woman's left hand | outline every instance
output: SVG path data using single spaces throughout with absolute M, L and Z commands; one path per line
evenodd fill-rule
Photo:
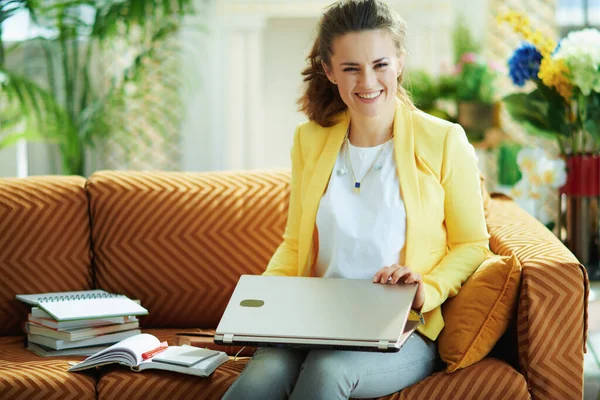
M 409 267 L 392 264 L 394 265 L 384 267 L 377 271 L 373 279 L 373 283 L 392 284 L 396 284 L 401 283 L 405 284 L 418 283 L 418 287 L 412 307 L 415 310 L 420 311 L 424 303 L 425 297 L 424 287 L 421 275 L 412 271 Z

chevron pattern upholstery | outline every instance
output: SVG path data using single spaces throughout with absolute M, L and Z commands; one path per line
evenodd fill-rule
M 31 177 L 24 179 L 0 179 L 0 335 L 16 335 L 22 332 L 20 326 L 27 316 L 27 307 L 15 299 L 16 294 L 90 289 L 92 285 L 90 265 L 90 238 L 88 202 L 84 179 L 80 177 Z
M 172 173 L 103 172 L 92 175 L 87 184 L 90 197 L 90 210 L 92 218 L 92 241 L 99 286 L 106 290 L 125 294 L 140 300 L 151 312 L 144 322 L 144 327 L 189 327 L 214 328 L 218 323 L 240 274 L 261 274 L 279 243 L 286 223 L 290 176 L 288 171 L 272 172 Z
M 529 386 L 533 398 L 548 399 L 574 399 L 583 397 L 583 361 L 587 331 L 587 299 L 589 292 L 589 283 L 585 269 L 557 238 L 539 222 L 507 198 L 496 198 L 491 202 L 489 215 L 487 219 L 491 249 L 495 254 L 508 255 L 513 252 L 522 263 L 522 276 L 517 321 L 519 364 Z
M 23 342 L 23 337 L 6 336 L 0 338 L 0 399 L 13 400 L 54 399 L 91 400 L 96 398 L 95 390 L 96 378 L 89 374 L 78 374 L 67 372 L 68 361 L 80 361 L 85 357 L 63 357 L 41 358 L 25 349 Z
M 436 373 L 424 380 L 398 393 L 379 399 L 394 400 L 455 400 L 459 399 L 472 400 L 502 400 L 506 399 L 517 400 L 531 399 L 527 385 L 523 376 L 508 364 L 495 358 L 489 357 L 472 366 L 452 373 L 440 372 Z
M 100 288 L 137 298 L 152 312 L 143 321 L 144 330 L 174 345 L 177 332 L 215 328 L 240 274 L 261 274 L 280 241 L 286 223 L 289 194 L 289 171 L 194 173 L 152 173 L 107 171 L 94 174 L 88 181 L 70 177 L 44 177 L 0 180 L 0 399 L 87 398 L 219 399 L 243 369 L 248 359 L 241 359 L 224 364 L 207 379 L 173 373 L 146 371 L 138 374 L 118 366 L 107 366 L 96 372 L 66 373 L 68 357 L 40 358 L 24 349 L 22 336 L 18 325 L 26 318 L 26 308 L 13 299 L 16 293 L 91 289 L 95 278 Z M 588 282 L 585 270 L 554 235 L 509 199 L 493 195 L 485 204 L 492 251 L 500 255 L 516 254 L 523 268 L 517 319 L 506 343 L 508 351 L 499 351 L 470 367 L 450 374 L 442 372 L 385 399 L 569 399 L 582 397 L 583 356 L 586 333 Z M 501 359 L 518 347 L 518 358 L 506 357 L 510 364 Z

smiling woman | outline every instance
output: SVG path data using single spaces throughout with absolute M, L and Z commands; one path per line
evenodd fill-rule
M 436 340 L 445 324 L 440 307 L 447 298 L 456 295 L 461 286 L 490 254 L 476 156 L 461 127 L 423 113 L 414 106 L 402 84 L 406 52 L 404 48 L 406 23 L 380 0 L 340 0 L 326 9 L 320 21 L 318 34 L 308 58 L 308 65 L 303 72 L 306 89 L 298 104 L 310 120 L 297 128 L 291 153 L 292 163 L 291 192 L 287 223 L 282 242 L 271 259 L 263 275 L 303 276 L 369 280 L 374 284 L 397 285 L 418 285 L 412 304 L 412 317 L 420 322 L 418 329 L 397 353 L 388 354 L 330 350 L 282 348 L 261 348 L 226 394 L 224 399 L 329 399 L 370 398 L 388 395 L 421 381 L 440 368 Z
M 366 100 L 379 96 L 378 93 L 385 93 L 384 102 L 393 109 L 390 105 L 398 97 L 410 108 L 415 108 L 409 95 L 402 86 L 405 51 L 404 44 L 406 33 L 406 24 L 404 20 L 387 7 L 374 7 L 371 13 L 366 14 L 362 13 L 364 6 L 359 2 L 346 2 L 345 7 L 331 6 L 322 18 L 318 35 L 308 57 L 309 65 L 302 73 L 307 86 L 304 94 L 299 100 L 300 110 L 306 113 L 309 118 L 325 127 L 333 125 L 333 116 L 348 107 L 347 101 L 354 105 L 353 97 L 362 94 Z M 371 115 L 381 108 L 371 108 Z M 340 31 L 344 31 L 346 35 L 340 35 Z

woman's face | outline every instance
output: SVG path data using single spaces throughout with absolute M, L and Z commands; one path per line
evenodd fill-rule
M 342 99 L 352 113 L 357 113 L 367 117 L 374 117 L 395 105 L 397 86 L 397 78 L 400 74 L 403 66 L 403 58 L 398 56 L 398 52 L 389 33 L 381 29 L 348 33 L 333 40 L 331 66 L 323 65 L 329 80 L 336 84 Z

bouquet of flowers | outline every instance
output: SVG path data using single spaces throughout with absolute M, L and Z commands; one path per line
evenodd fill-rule
M 508 62 L 510 76 L 515 85 L 523 87 L 527 82 L 532 82 L 536 88 L 527 93 L 517 93 L 507 96 L 503 99 L 508 111 L 514 119 L 522 124 L 529 133 L 556 139 L 562 154 L 567 155 L 590 153 L 598 153 L 600 149 L 600 32 L 595 29 L 586 29 L 572 32 L 557 43 L 531 28 L 529 19 L 521 13 L 511 11 L 499 17 L 499 21 L 507 23 L 527 41 L 516 49 Z

